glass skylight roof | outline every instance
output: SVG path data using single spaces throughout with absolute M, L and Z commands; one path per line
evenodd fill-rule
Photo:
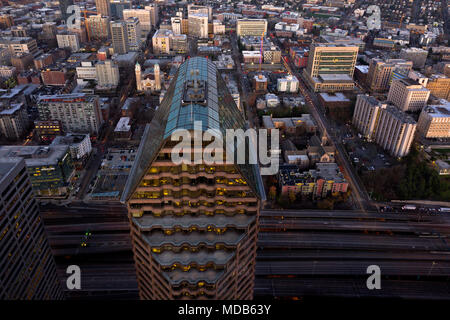
M 202 130 L 213 129 L 220 130 L 225 138 L 227 129 L 247 129 L 247 124 L 228 91 L 226 84 L 218 72 L 214 63 L 205 58 L 199 57 L 190 58 L 180 66 L 160 105 L 151 123 L 147 125 L 140 144 L 137 155 L 120 201 L 126 202 L 139 183 L 164 143 L 176 129 L 183 129 L 190 130 L 194 129 L 194 121 L 202 121 Z M 186 81 L 195 80 L 205 81 L 207 93 L 207 105 L 195 104 L 196 103 L 182 105 L 182 99 Z M 261 199 L 265 201 L 265 194 L 258 164 L 239 164 L 236 165 L 254 191 Z

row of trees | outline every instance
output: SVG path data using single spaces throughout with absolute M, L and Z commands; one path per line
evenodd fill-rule
M 450 200 L 450 179 L 439 176 L 437 172 L 424 161 L 420 159 L 418 151 L 412 149 L 409 155 L 405 157 L 400 165 L 390 168 L 369 172 L 363 175 L 363 180 L 366 185 L 368 191 L 372 193 L 373 198 L 380 201 L 396 199 L 408 200 L 411 199 L 426 199 L 446 201 Z

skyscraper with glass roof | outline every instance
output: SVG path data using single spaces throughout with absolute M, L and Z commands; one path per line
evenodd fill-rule
M 132 169 L 121 199 L 128 207 L 134 256 L 141 299 L 251 299 L 253 294 L 257 233 L 260 201 L 266 199 L 258 165 L 246 163 L 242 164 L 228 163 L 210 165 L 204 162 L 193 164 L 175 164 L 171 157 L 172 149 L 178 142 L 171 140 L 171 134 L 178 129 L 185 129 L 193 133 L 195 121 L 201 121 L 201 133 L 211 128 L 220 131 L 225 138 L 227 129 L 246 129 L 246 122 L 228 91 L 225 83 L 212 62 L 204 58 L 196 57 L 188 60 L 181 65 L 151 123 L 147 125 Z M 191 155 L 199 150 L 194 148 Z

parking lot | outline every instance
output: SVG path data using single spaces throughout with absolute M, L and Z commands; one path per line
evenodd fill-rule
M 371 171 L 389 167 L 397 163 L 396 159 L 392 157 L 374 142 L 369 142 L 359 136 L 356 132 L 349 128 L 346 133 L 343 134 L 343 142 L 351 160 L 356 169 L 364 171 L 368 170 Z

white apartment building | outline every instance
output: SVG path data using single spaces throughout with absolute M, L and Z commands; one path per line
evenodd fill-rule
M 379 111 L 383 108 L 383 104 L 375 98 L 371 96 L 361 94 L 357 96 L 352 122 L 358 131 L 369 141 L 373 141 L 376 128 L 378 124 Z
M 120 78 L 119 72 L 119 68 L 116 62 L 109 60 L 100 61 L 95 65 L 96 69 L 97 79 L 98 85 L 102 87 L 108 86 L 112 86 L 114 87 L 118 86 Z
M 388 100 L 391 102 L 401 110 L 404 111 L 409 111 L 413 112 L 417 111 L 421 111 L 426 105 L 430 95 L 430 90 L 427 89 L 422 85 L 411 79 L 399 79 L 392 82 L 388 95 Z
M 141 28 L 141 29 L 142 34 L 145 38 L 152 29 L 152 25 L 153 27 L 156 23 L 152 21 L 152 11 L 148 9 L 124 9 L 123 12 L 124 20 L 127 20 L 129 18 L 137 18 L 139 21 Z
M 26 53 L 36 54 L 38 50 L 37 44 L 36 40 L 30 37 L 14 37 L 2 36 L 0 39 L 0 48 L 8 48 L 10 54 L 17 56 Z
M 189 35 L 201 38 L 208 38 L 208 15 L 204 13 L 193 13 L 189 15 L 188 20 L 188 29 Z
M 27 126 L 29 122 L 26 107 L 22 102 L 17 104 L 12 104 L 6 108 L 0 107 L 0 133 L 8 139 L 17 140 L 26 132 Z
M 121 21 L 115 21 L 117 22 L 112 22 L 110 25 L 112 41 L 113 49 L 114 49 L 114 53 L 120 54 L 124 54 L 128 53 L 129 49 L 128 37 L 127 30 L 127 26 L 125 22 Z
M 51 145 L 68 145 L 71 156 L 73 160 L 79 160 L 88 156 L 92 152 L 92 147 L 90 138 L 90 134 L 79 134 L 69 133 L 64 136 L 58 136 L 52 141 Z
M 159 8 L 157 4 L 155 3 L 151 4 L 150 4 L 144 7 L 144 10 L 146 10 L 150 12 L 151 22 L 152 27 L 155 27 L 157 24 L 159 20 Z
M 286 77 L 277 79 L 277 89 L 279 92 L 283 92 L 294 93 L 298 91 L 299 87 L 299 83 L 298 79 L 294 76 L 293 75 L 289 75 Z
M 188 18 L 192 15 L 198 14 L 207 15 L 208 19 L 211 20 L 212 20 L 212 7 L 206 6 L 202 6 L 193 4 L 189 4 L 187 9 L 188 13 Z
M 267 29 L 268 23 L 266 19 L 238 19 L 236 25 L 236 32 L 238 36 L 257 36 L 261 37 L 262 35 L 267 33 Z
M 13 77 L 16 73 L 16 67 L 12 66 L 7 66 L 1 65 L 0 68 L 0 78 L 4 78 L 4 79 Z
M 38 104 L 39 120 L 59 120 L 61 123 L 64 131 L 68 132 L 98 134 L 98 133 L 103 122 L 98 96 L 92 95 L 87 95 L 83 93 L 77 93 L 73 94 L 43 95 L 38 97 L 37 106 Z
M 171 24 L 172 30 L 175 35 L 179 35 L 182 34 L 182 20 L 184 20 L 180 17 L 171 17 Z
M 374 98 L 367 95 L 358 95 L 353 116 L 352 123 L 358 130 L 362 134 L 370 141 L 374 141 L 393 156 L 398 157 L 402 157 L 408 154 L 416 131 L 417 123 L 408 115 L 392 105 L 380 102 Z
M 423 108 L 418 120 L 417 129 L 420 134 L 426 138 L 450 138 L 450 102 L 445 100 L 441 100 L 443 104 L 439 105 L 431 105 Z
M 218 20 L 214 20 L 213 23 L 213 31 L 214 35 L 219 34 L 225 34 L 225 25 L 221 23 L 222 22 Z
M 395 107 L 388 105 L 381 111 L 378 127 L 375 133 L 375 141 L 385 150 L 389 152 L 392 156 L 399 157 L 405 156 L 409 153 L 411 145 L 413 141 L 417 125 L 417 123 L 409 116 Z
M 164 29 L 160 29 L 156 31 L 152 38 L 153 53 L 158 54 L 170 54 L 171 50 L 171 46 L 170 45 L 171 41 L 171 37 L 173 37 L 173 31 Z
M 68 48 L 73 52 L 77 52 L 80 48 L 80 40 L 78 35 L 74 33 L 62 33 L 56 35 L 58 47 L 61 48 Z
M 129 49 L 131 51 L 139 51 L 141 46 L 142 41 L 141 38 L 141 27 L 138 18 L 134 17 L 135 18 L 131 17 L 125 20 L 126 24 L 126 25 Z
M 93 62 L 91 61 L 82 61 L 80 66 L 76 67 L 76 71 L 77 77 L 78 79 L 89 80 L 96 80 L 97 78 L 97 73 L 96 68 Z

